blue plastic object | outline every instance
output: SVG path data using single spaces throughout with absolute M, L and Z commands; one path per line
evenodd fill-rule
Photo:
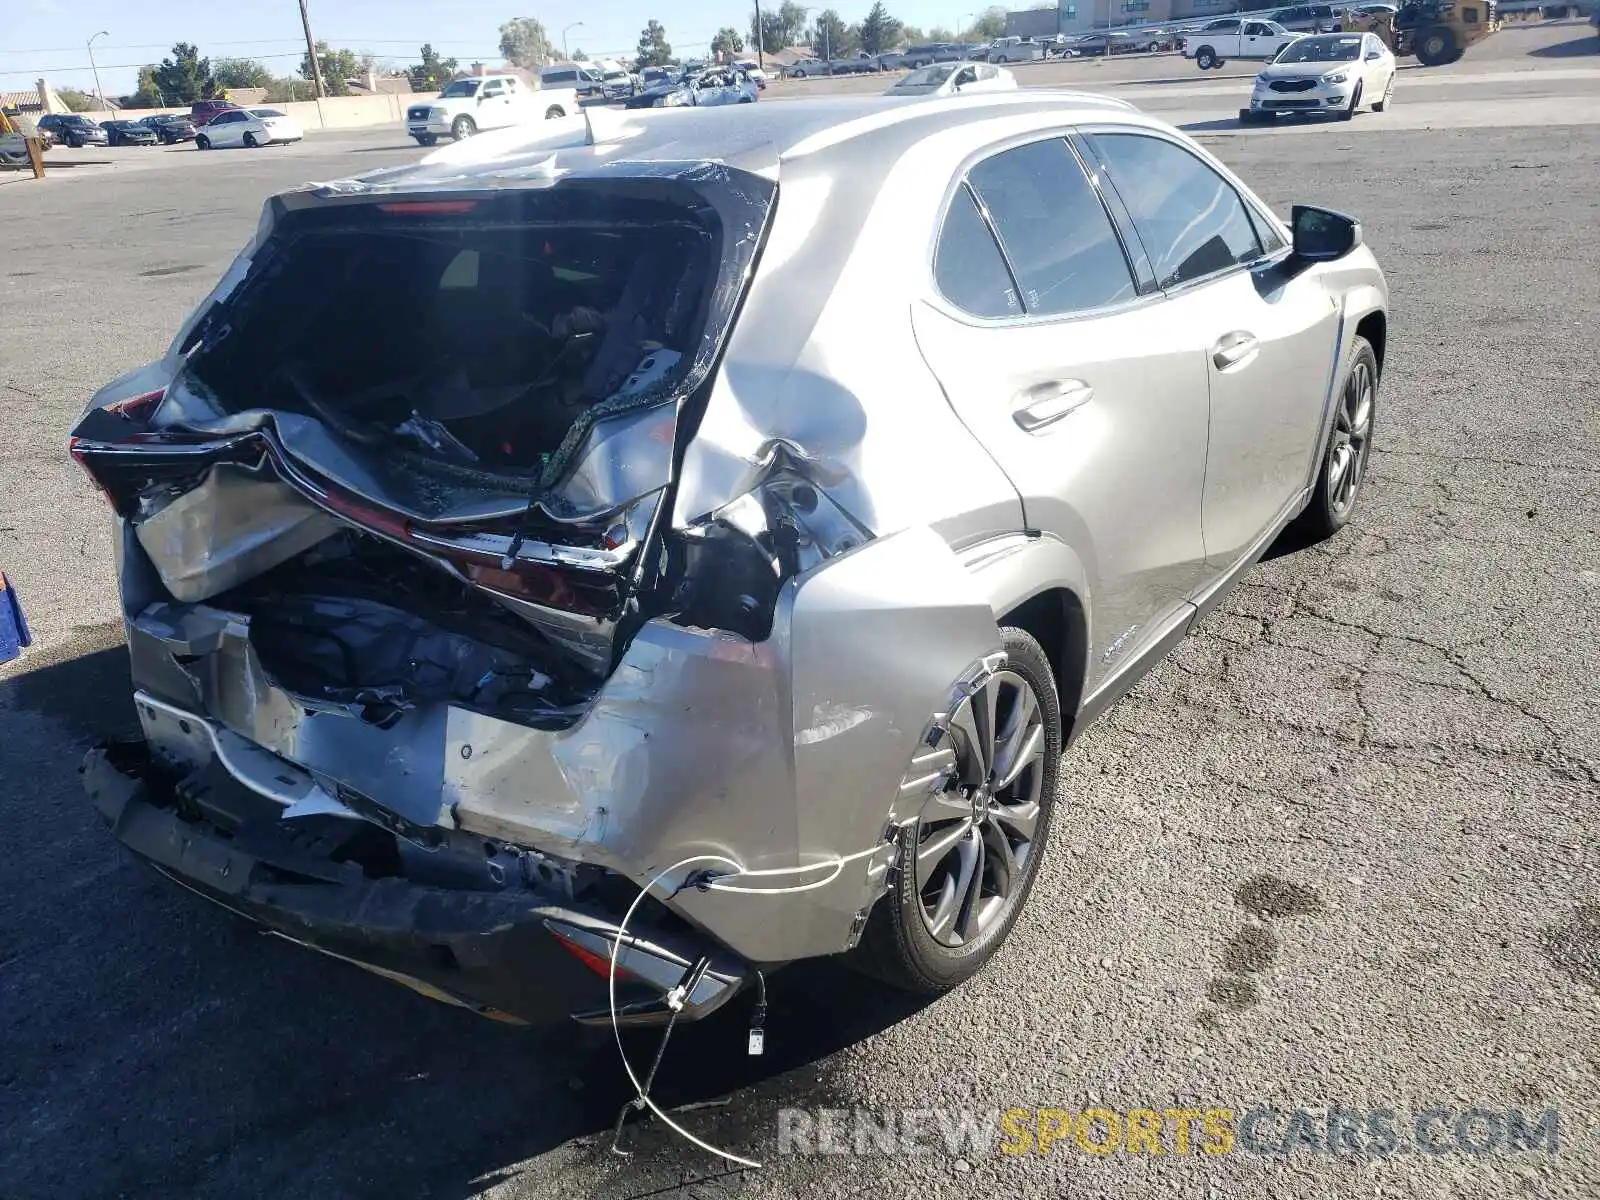
M 0 572 L 0 664 L 18 657 L 22 649 L 31 644 L 31 637 L 23 612 L 20 600 L 14 587 L 10 586 L 4 574 Z

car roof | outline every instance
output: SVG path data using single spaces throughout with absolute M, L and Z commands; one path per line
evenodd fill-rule
M 637 171 L 639 164 L 661 164 L 660 174 L 671 174 L 714 162 L 776 176 L 780 163 L 804 155 L 822 171 L 835 164 L 854 173 L 887 173 L 903 154 L 925 138 L 962 126 L 1007 116 L 1044 127 L 1082 120 L 1153 124 L 1127 101 L 1089 93 L 1029 89 L 980 93 L 947 99 L 881 96 L 834 96 L 748 106 L 687 107 L 658 110 L 587 110 L 585 117 L 533 123 L 481 134 L 433 153 L 419 163 L 380 169 L 359 178 L 323 186 L 336 192 L 431 190 L 533 184 L 568 175 L 591 177 Z M 871 152 L 853 153 L 864 139 L 872 138 Z M 309 200 L 316 188 L 297 191 Z

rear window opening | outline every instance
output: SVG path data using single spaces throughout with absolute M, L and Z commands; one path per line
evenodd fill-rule
M 682 383 L 696 358 L 717 273 L 720 233 L 713 210 L 674 199 L 621 195 L 617 187 L 567 186 L 474 199 L 390 199 L 296 210 L 283 217 L 238 292 L 203 321 L 187 372 L 228 412 L 262 408 L 304 412 L 355 444 L 476 470 L 539 475 L 582 420 L 662 401 Z

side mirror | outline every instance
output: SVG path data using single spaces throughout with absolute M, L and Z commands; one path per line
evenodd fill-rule
M 1368 61 L 1376 60 L 1382 58 L 1382 52 L 1377 50 L 1370 50 L 1365 54 L 1365 59 Z
M 1347 255 L 1363 243 L 1361 224 L 1353 218 L 1334 211 L 1296 204 L 1292 209 L 1291 222 L 1294 254 L 1296 258 L 1310 262 L 1334 261 Z

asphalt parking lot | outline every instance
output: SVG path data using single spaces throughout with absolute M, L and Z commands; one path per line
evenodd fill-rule
M 606 1037 L 495 1026 L 251 930 L 132 861 L 108 837 L 80 792 L 75 767 L 95 738 L 130 721 L 105 507 L 65 453 L 66 431 L 93 387 L 157 353 L 253 230 L 261 200 L 274 189 L 404 161 L 418 152 L 393 130 L 319 135 L 294 148 L 211 154 L 130 149 L 114 166 L 0 178 L 0 564 L 21 588 L 39 645 L 0 674 L 0 841 L 0 1196 L 898 1196 L 1591 1198 L 1600 1194 L 1600 387 L 1600 63 L 1591 26 L 1508 29 L 1450 69 L 1461 82 L 1401 83 L 1394 112 L 1345 124 L 1237 131 L 1222 92 L 1147 101 L 1198 136 L 1280 211 L 1305 200 L 1357 214 L 1389 277 L 1394 311 L 1369 486 L 1353 524 L 1326 546 L 1279 551 L 1071 753 L 1049 860 L 1013 938 L 984 973 L 944 1001 L 920 1007 L 825 965 L 776 976 L 763 1059 L 747 1059 L 737 1017 L 679 1034 L 662 1069 L 661 1095 L 701 1137 L 767 1164 L 737 1177 L 653 1126 L 634 1134 L 631 1159 L 609 1154 L 609 1124 L 630 1092 Z M 784 1156 L 776 1151 L 779 1109 L 1325 1108 L 1334 1104 L 1415 1114 L 1432 1107 L 1561 1114 L 1556 1152 L 1092 1155 L 1065 1141 L 1048 1155 Z M 1155 83 L 1198 71 L 1167 58 L 1166 74 L 1101 79 L 1136 95 L 1219 83 Z

